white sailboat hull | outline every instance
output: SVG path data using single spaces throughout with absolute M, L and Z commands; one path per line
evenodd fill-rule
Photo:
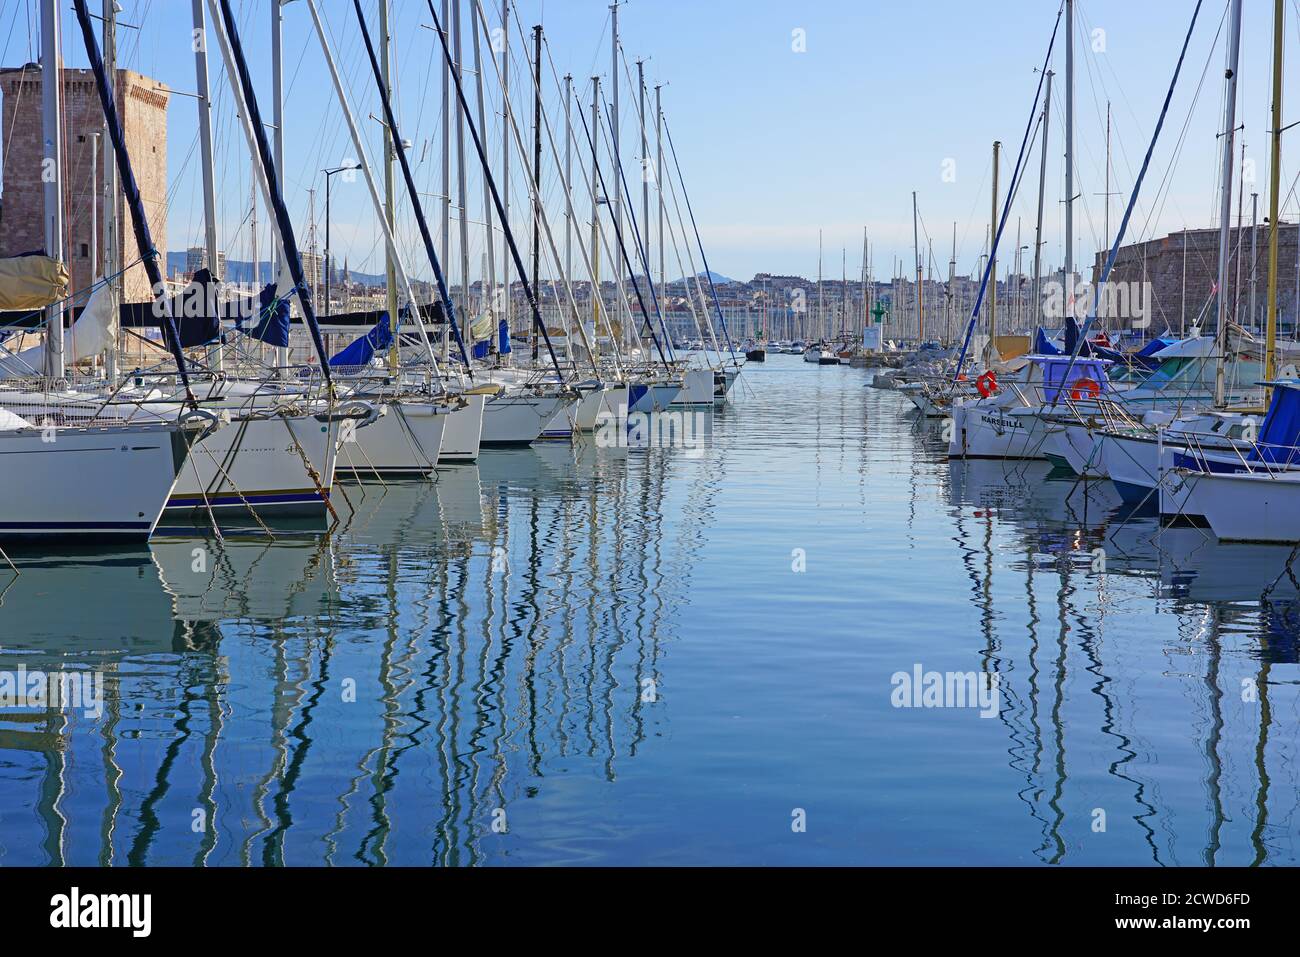
M 472 463 L 477 460 L 479 454 L 487 395 L 479 393 L 473 393 L 462 396 L 468 404 L 462 408 L 451 410 L 446 418 L 438 460 L 438 464 Z
M 1191 474 L 1189 484 L 1194 483 L 1197 506 L 1218 538 L 1236 541 L 1292 543 L 1300 542 L 1300 474 L 1286 473 L 1275 475 L 1259 472 L 1235 474 Z M 1189 473 L 1179 469 L 1177 478 L 1189 478 Z
M 712 408 L 715 400 L 715 372 L 711 369 L 692 369 L 685 372 L 681 391 L 672 403 L 674 409 L 693 409 Z
M 185 457 L 185 439 L 176 426 L 161 423 L 92 428 L 28 429 L 0 432 L 0 467 L 10 494 L 0 498 L 0 537 L 7 539 L 46 539 L 65 538 L 143 541 L 149 538 L 167 501 Z
M 302 416 L 239 419 L 213 432 L 192 446 L 188 459 L 177 478 L 163 518 L 164 525 L 188 517 L 193 523 L 206 524 L 209 507 L 217 515 L 255 509 L 259 514 L 323 516 L 333 483 L 340 422 L 308 415 Z
M 383 404 L 384 413 L 369 425 L 354 430 L 340 442 L 336 470 L 342 473 L 360 478 L 382 475 L 430 475 L 438 463 L 447 417 L 446 407 L 434 401 L 401 399 Z
M 986 405 L 976 402 L 953 408 L 953 432 L 949 445 L 949 458 L 981 458 L 1037 460 L 1043 459 L 1042 442 L 1044 435 L 1044 424 L 1039 417 L 1022 408 L 1009 410 L 992 404 Z
M 485 406 L 481 444 L 486 447 L 526 446 L 537 440 L 549 422 L 578 400 L 568 395 L 550 396 L 533 396 L 504 392 L 490 398 Z

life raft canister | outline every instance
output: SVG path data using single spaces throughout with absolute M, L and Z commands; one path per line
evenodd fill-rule
M 991 370 L 983 373 L 976 379 L 976 386 L 977 390 L 982 397 L 988 397 L 998 390 L 997 379 L 995 373 Z
M 1089 398 L 1095 398 L 1099 395 L 1101 390 L 1098 382 L 1092 378 L 1084 377 L 1076 381 L 1071 391 L 1071 398 L 1076 401 L 1083 399 L 1085 396 Z

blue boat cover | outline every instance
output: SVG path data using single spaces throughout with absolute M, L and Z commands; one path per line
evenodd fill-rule
M 236 327 L 250 337 L 272 346 L 287 347 L 289 343 L 290 319 L 289 299 L 276 299 L 276 283 L 269 283 L 263 288 L 258 297 L 258 322 L 251 330 L 245 328 L 243 318 L 236 318 Z
M 1259 431 L 1255 445 L 1246 456 L 1251 461 L 1265 461 L 1277 464 L 1295 464 L 1300 455 L 1296 448 L 1300 445 L 1300 388 L 1283 386 L 1273 390 L 1271 402 Z
M 1043 355 L 1060 355 L 1061 351 L 1052 343 L 1040 325 L 1037 330 L 1035 337 L 1033 350 L 1034 354 Z
M 504 355 L 509 354 L 512 350 L 510 339 L 510 331 L 507 323 L 503 318 L 499 325 L 499 345 L 498 350 L 499 354 Z
M 334 367 L 358 367 L 368 365 L 377 353 L 389 348 L 393 340 L 388 313 L 383 311 L 378 322 L 365 335 L 360 337 L 329 359 L 329 366 Z

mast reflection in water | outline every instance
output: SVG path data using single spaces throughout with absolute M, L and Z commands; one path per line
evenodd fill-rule
M 14 556 L 22 573 L 0 589 L 0 673 L 102 674 L 101 710 L 8 702 L 0 710 L 0 864 L 365 865 L 780 863 L 1296 864 L 1297 852 L 1297 642 L 1300 595 L 1291 549 L 1220 544 L 1202 529 L 1162 529 L 1153 518 L 1126 514 L 1106 484 L 1052 475 L 1044 463 L 947 463 L 943 444 L 897 394 L 863 388 L 870 374 L 773 354 L 715 421 L 703 455 L 559 445 L 485 454 L 478 466 L 443 471 L 436 482 L 350 485 L 336 531 L 277 530 L 276 537 L 164 538 L 139 551 Z M 996 672 L 1001 706 L 992 721 L 967 708 L 894 708 L 890 677 L 918 666 L 941 672 Z

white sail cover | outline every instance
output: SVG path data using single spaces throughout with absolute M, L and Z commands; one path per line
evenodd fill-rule
M 101 353 L 116 341 L 119 325 L 119 318 L 106 285 L 99 283 L 95 288 L 86 304 L 73 324 L 64 334 L 65 350 L 65 362 L 70 365 Z M 15 356 L 0 355 L 0 379 L 31 376 L 42 373 L 45 367 L 45 346 L 43 344 L 22 351 Z
M 30 428 L 34 427 L 31 423 L 10 411 L 0 407 L 0 431 L 7 431 Z

